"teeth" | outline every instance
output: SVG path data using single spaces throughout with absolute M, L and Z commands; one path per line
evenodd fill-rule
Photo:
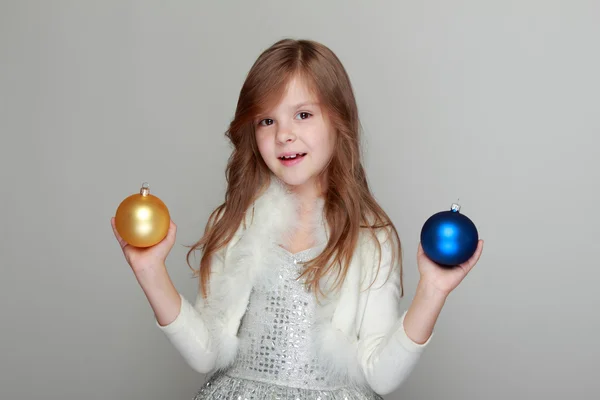
M 296 154 L 287 156 L 283 156 L 280 158 L 285 159 L 294 159 L 300 155 L 305 153 L 298 153 Z

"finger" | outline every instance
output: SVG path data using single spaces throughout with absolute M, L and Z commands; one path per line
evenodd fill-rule
M 477 263 L 480 258 L 483 248 L 483 244 L 484 244 L 483 240 L 479 240 L 477 248 L 472 258 L 474 264 Z
M 175 223 L 171 220 L 167 234 L 163 240 L 165 242 L 171 244 L 175 242 L 177 227 Z
M 468 260 L 461 264 L 460 265 L 463 270 L 467 274 L 471 271 L 477 262 L 479 258 L 479 254 L 481 254 L 481 242 L 480 240 L 477 244 L 477 248 L 475 248 L 475 251 L 472 256 Z
M 116 228 L 115 219 L 113 216 L 111 219 L 111 224 L 113 232 L 121 248 L 124 249 L 128 244 L 119 234 Z
M 467 272 L 469 272 L 477 263 L 481 255 L 483 247 L 483 240 L 479 240 L 478 243 L 476 250 L 469 260 L 461 265 L 465 270 Z
M 177 229 L 177 227 L 175 223 L 171 220 L 169 229 L 168 234 L 169 235 L 174 239 L 176 235 Z
M 417 256 L 420 256 L 425 253 L 424 252 L 421 242 L 420 241 L 418 245 Z

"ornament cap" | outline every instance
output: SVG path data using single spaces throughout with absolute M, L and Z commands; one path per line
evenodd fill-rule
M 149 193 L 149 186 L 148 182 L 143 182 L 142 186 L 140 190 L 140 194 L 144 196 L 148 195 Z
M 459 212 L 461 207 L 458 203 L 453 203 L 451 209 L 452 212 Z

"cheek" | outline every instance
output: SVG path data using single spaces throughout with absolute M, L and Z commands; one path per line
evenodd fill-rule
M 325 139 L 323 144 L 327 151 L 326 157 L 329 158 L 332 156 L 334 149 L 336 141 L 336 136 L 332 133 L 328 133 L 326 139 Z
M 271 165 L 273 162 L 273 155 L 275 152 L 273 140 L 269 140 L 269 138 L 264 135 L 256 135 L 256 141 L 258 150 L 263 160 L 267 165 Z
M 257 146 L 258 148 L 260 153 L 263 154 L 268 150 L 268 144 L 266 140 L 265 141 L 265 136 L 261 134 L 257 134 L 255 135 Z
M 313 130 L 315 134 L 309 136 L 307 141 L 309 145 L 309 149 L 316 150 L 320 153 L 322 158 L 329 158 L 333 152 L 335 146 L 336 140 L 335 134 L 325 128 L 321 127 L 320 129 Z

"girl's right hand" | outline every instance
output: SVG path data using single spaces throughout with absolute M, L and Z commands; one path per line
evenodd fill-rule
M 167 257 L 175 242 L 177 227 L 173 221 L 170 222 L 170 226 L 166 237 L 160 242 L 150 247 L 144 248 L 135 247 L 130 245 L 121 238 L 116 229 L 114 217 L 111 217 L 111 224 L 114 234 L 119 244 L 128 263 L 136 275 L 149 271 L 164 267 Z

